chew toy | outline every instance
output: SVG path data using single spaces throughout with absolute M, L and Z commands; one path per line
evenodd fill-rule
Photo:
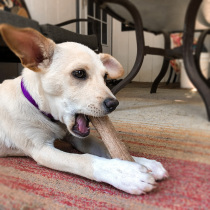
M 122 160 L 133 161 L 134 163 L 134 160 L 130 154 L 129 153 L 125 145 L 121 140 L 108 116 L 103 116 L 105 117 L 90 117 L 89 116 L 90 120 L 100 135 L 112 158 L 118 158 Z

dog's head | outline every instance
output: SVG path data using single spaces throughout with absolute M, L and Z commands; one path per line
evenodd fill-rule
M 3 24 L 0 27 L 1 34 L 3 38 L 12 51 L 19 57 L 23 66 L 39 74 L 39 76 L 45 98 L 45 103 L 48 103 L 50 108 L 51 113 L 55 119 L 57 119 L 66 124 L 69 131 L 74 135 L 81 137 L 87 136 L 89 134 L 88 115 L 98 117 L 105 115 L 113 111 L 117 107 L 118 102 L 105 83 L 106 76 L 112 79 L 120 78 L 124 72 L 123 68 L 117 60 L 108 54 L 97 54 L 86 46 L 72 42 L 67 42 L 60 44 L 56 44 L 51 40 L 45 37 L 37 31 L 29 28 L 22 29 Z

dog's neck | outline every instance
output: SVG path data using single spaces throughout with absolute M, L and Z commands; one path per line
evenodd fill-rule
M 40 94 L 40 90 L 41 86 L 40 81 L 37 77 L 36 79 L 36 73 L 35 75 L 31 75 L 35 73 L 30 70 L 26 69 L 26 71 L 24 68 L 23 75 L 23 76 L 21 80 L 21 88 L 22 92 L 26 99 L 38 109 L 44 115 L 48 117 L 51 121 L 56 122 L 56 121 L 52 115 L 50 113 L 50 107 L 43 103 L 45 101 L 43 97 L 44 97 L 43 94 Z M 33 80 L 30 79 L 33 77 Z

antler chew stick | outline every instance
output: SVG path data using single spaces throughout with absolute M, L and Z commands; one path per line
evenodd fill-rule
M 134 163 L 134 160 L 130 154 L 129 153 L 126 147 L 123 142 L 122 142 L 113 125 L 108 116 L 103 116 L 105 117 L 89 117 L 92 123 L 100 135 L 112 158 L 118 158 L 124 160 L 133 161 Z

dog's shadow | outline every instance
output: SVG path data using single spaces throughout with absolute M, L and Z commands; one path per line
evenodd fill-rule
M 83 154 L 77 150 L 69 143 L 65 141 L 61 140 L 58 140 L 58 139 L 54 141 L 54 147 L 64 152 L 70 153 Z

